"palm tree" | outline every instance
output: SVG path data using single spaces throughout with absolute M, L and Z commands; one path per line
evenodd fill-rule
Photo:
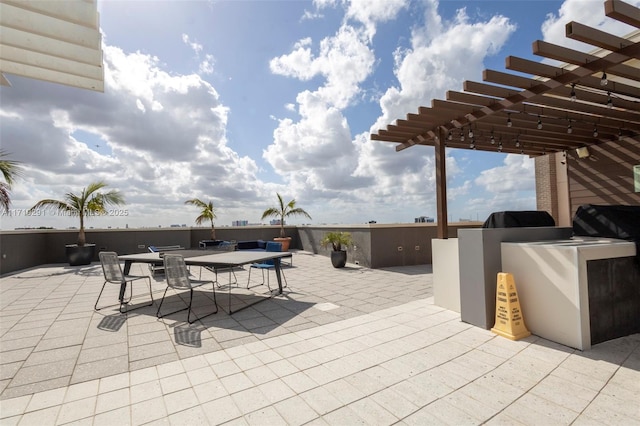
M 4 178 L 4 182 L 0 182 L 0 207 L 7 212 L 11 203 L 10 194 L 11 186 L 22 173 L 22 168 L 17 161 L 2 159 L 8 155 L 5 150 L 0 150 L 0 172 Z
M 283 238 L 285 237 L 284 225 L 285 223 L 285 218 L 291 216 L 301 215 L 311 219 L 311 217 L 304 209 L 295 207 L 296 203 L 294 198 L 285 205 L 281 196 L 279 193 L 277 193 L 278 205 L 274 207 L 271 207 L 264 211 L 262 215 L 262 219 L 269 217 L 276 217 L 280 219 L 280 237 Z
M 196 219 L 195 222 L 199 225 L 206 221 L 210 221 L 211 225 L 211 239 L 215 241 L 215 234 L 214 219 L 217 217 L 211 200 L 207 203 L 197 198 L 187 200 L 184 204 L 193 205 L 201 209 L 200 214 Z
M 122 195 L 119 191 L 114 190 L 104 193 L 97 192 L 108 185 L 102 181 L 98 181 L 89 184 L 79 195 L 70 192 L 65 195 L 63 201 L 51 199 L 45 199 L 40 201 L 33 206 L 30 211 L 43 207 L 51 207 L 67 215 L 80 217 L 80 228 L 77 242 L 78 246 L 84 246 L 86 242 L 84 224 L 85 217 L 99 215 L 107 214 L 105 207 L 111 205 L 121 205 L 126 204 Z

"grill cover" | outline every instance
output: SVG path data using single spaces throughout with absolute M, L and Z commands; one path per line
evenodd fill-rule
M 616 205 L 594 205 L 588 204 L 579 207 L 576 212 L 573 222 L 573 235 L 623 239 L 636 243 L 636 257 L 640 262 L 640 206 Z
M 492 213 L 484 223 L 482 228 L 500 228 L 523 227 L 542 227 L 555 226 L 555 222 L 552 216 L 547 211 L 505 211 Z

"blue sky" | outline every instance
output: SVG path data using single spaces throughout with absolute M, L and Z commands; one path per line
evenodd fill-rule
M 601 0 L 531 1 L 326 0 L 308 1 L 124 1 L 98 0 L 105 64 L 105 94 L 10 76 L 12 87 L 0 87 L 1 145 L 26 168 L 23 178 L 12 188 L 14 216 L 2 216 L 2 230 L 23 226 L 77 227 L 77 221 L 47 212 L 36 218 L 19 213 L 44 198 L 60 198 L 67 192 L 79 191 L 90 182 L 101 178 L 126 196 L 126 213 L 91 219 L 89 227 L 152 227 L 194 223 L 198 211 L 183 202 L 194 197 L 213 202 L 217 210 L 216 226 L 229 226 L 234 219 L 260 223 L 261 212 L 275 204 L 277 191 L 287 200 L 294 198 L 313 218 L 312 223 L 412 223 L 415 216 L 436 216 L 433 148 L 415 147 L 396 153 L 393 144 L 369 140 L 369 134 L 443 96 L 447 90 L 462 90 L 463 80 L 481 81 L 482 69 L 504 70 L 504 57 L 512 55 L 541 60 L 531 54 L 531 44 L 538 38 L 584 50 L 588 48 L 564 39 L 564 23 L 574 20 L 624 36 L 633 29 L 605 18 Z M 523 156 L 448 149 L 447 156 L 450 222 L 463 218 L 483 220 L 493 211 L 535 209 L 534 161 Z

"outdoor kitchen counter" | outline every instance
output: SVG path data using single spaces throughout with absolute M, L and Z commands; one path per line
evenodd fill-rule
M 532 333 L 549 340 L 582 350 L 590 349 L 592 344 L 638 332 L 640 328 L 640 272 L 635 258 L 636 248 L 634 243 L 624 240 L 588 237 L 575 237 L 568 240 L 557 240 L 534 242 L 502 243 L 502 270 L 514 276 L 525 324 Z

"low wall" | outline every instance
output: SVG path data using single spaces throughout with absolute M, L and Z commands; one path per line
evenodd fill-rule
M 348 249 L 348 262 L 372 268 L 379 268 L 397 266 L 406 266 L 432 263 L 432 255 L 431 240 L 437 237 L 437 226 L 432 223 L 416 223 L 414 224 L 370 224 L 346 226 L 342 225 L 331 226 L 327 225 L 319 226 L 298 226 L 298 233 L 302 247 L 306 251 L 329 256 L 331 247 L 325 248 L 321 247 L 319 243 L 327 232 L 340 231 L 346 231 L 352 233 L 353 246 Z M 478 228 L 483 224 L 475 222 L 449 224 L 449 238 L 455 238 L 459 229 Z
M 44 264 L 66 263 L 65 245 L 77 243 L 78 230 L 16 230 L 14 231 L 0 231 L 0 275 Z M 182 228 L 116 229 L 89 229 L 85 230 L 87 242 L 96 244 L 96 256 L 93 261 L 98 261 L 97 252 L 107 250 L 121 254 L 129 254 L 147 251 L 149 246 L 180 245 L 187 248 L 192 247 L 197 248 L 200 240 L 211 239 L 211 228 Z M 236 241 L 256 239 L 269 240 L 279 236 L 280 227 L 276 226 L 259 226 L 255 227 L 232 227 L 216 228 L 216 238 Z M 295 227 L 285 227 L 287 235 L 292 236 L 291 248 L 301 248 Z
M 326 233 L 332 231 L 346 231 L 352 233 L 354 244 L 348 251 L 348 262 L 372 268 L 426 264 L 432 264 L 431 239 L 436 238 L 437 230 L 435 224 L 401 224 L 397 225 L 368 224 L 347 226 L 285 226 L 285 234 L 292 237 L 291 247 L 330 257 L 330 249 L 322 248 L 320 242 Z M 16 230 L 12 231 L 0 231 L 0 275 L 45 264 L 66 263 L 64 245 L 76 243 L 78 230 Z M 148 246 L 178 245 L 197 248 L 199 240 L 211 239 L 211 230 L 207 228 L 180 228 L 119 229 L 86 229 L 86 241 L 96 244 L 96 257 L 93 261 L 98 261 L 97 252 L 105 250 L 114 251 L 120 254 L 129 254 L 147 251 Z M 258 239 L 269 240 L 279 236 L 280 226 L 248 226 L 244 227 L 226 227 L 216 228 L 216 239 L 241 241 Z M 449 235 L 456 238 L 458 229 L 480 227 L 480 223 L 450 224 Z

